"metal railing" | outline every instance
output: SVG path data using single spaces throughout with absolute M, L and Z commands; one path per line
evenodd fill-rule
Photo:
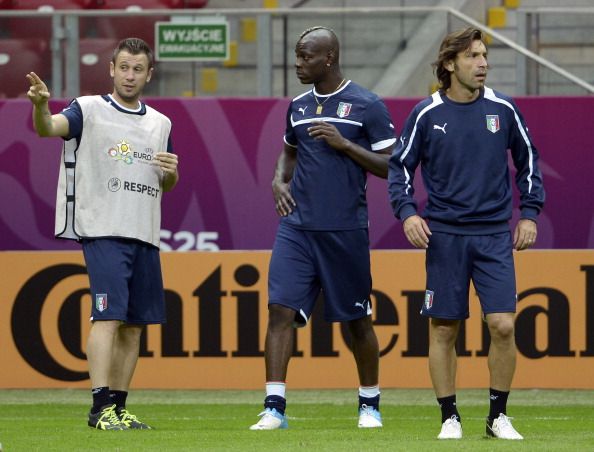
M 591 42 L 587 43 L 573 42 L 571 46 L 579 49 L 588 46 L 594 50 L 594 7 L 581 7 L 565 8 L 541 7 L 539 8 L 521 8 L 517 10 L 517 16 L 518 44 L 535 55 L 539 55 L 545 46 L 540 39 L 544 28 L 541 19 L 544 15 L 549 18 L 557 17 L 556 24 L 551 28 L 558 29 L 563 28 L 562 33 L 566 34 L 576 33 L 576 29 L 570 25 L 564 27 L 558 22 L 560 17 L 571 17 L 575 23 L 578 18 L 582 19 L 587 18 L 588 22 L 583 31 L 590 36 Z M 517 58 L 518 91 L 524 94 L 540 94 L 540 73 L 538 64 L 551 69 L 556 73 L 575 84 L 583 88 L 590 94 L 594 92 L 590 83 L 564 70 L 558 71 L 559 67 L 548 59 L 540 58 Z M 594 66 L 594 60 L 589 64 Z M 591 69 L 590 73 L 594 73 Z
M 275 96 L 273 72 L 280 70 L 283 75 L 282 95 L 287 95 L 287 72 L 290 68 L 288 55 L 292 53 L 294 42 L 287 42 L 287 25 L 290 20 L 316 18 L 316 24 L 325 18 L 359 21 L 369 18 L 372 25 L 374 17 L 390 15 L 411 17 L 433 13 L 443 14 L 447 32 L 451 30 L 453 22 L 474 26 L 516 52 L 518 56 L 516 66 L 518 93 L 530 93 L 533 89 L 534 67 L 540 65 L 589 93 L 594 93 L 594 86 L 529 49 L 533 42 L 534 28 L 534 14 L 544 13 L 545 9 L 534 11 L 518 10 L 518 43 L 455 9 L 448 7 L 372 7 L 272 9 L 239 9 L 145 10 L 136 11 L 104 10 L 0 11 L 0 18 L 47 18 L 52 23 L 52 36 L 50 41 L 52 74 L 51 87 L 54 97 L 76 97 L 80 92 L 80 76 L 79 21 L 89 17 L 123 17 L 132 20 L 142 17 L 166 16 L 171 17 L 183 16 L 192 18 L 210 16 L 235 18 L 250 17 L 257 21 L 257 34 L 255 68 L 255 79 L 257 84 L 251 95 L 264 96 Z M 282 43 L 282 62 L 275 63 L 273 57 L 273 43 L 279 39 Z M 549 8 L 547 12 L 561 13 L 566 10 Z M 584 12 L 593 13 L 594 9 L 585 7 Z M 279 33 L 275 23 L 281 23 Z M 382 40 L 382 36 L 377 36 L 378 43 Z M 394 55 L 399 51 L 395 44 Z M 3 46 L 0 38 L 0 51 Z

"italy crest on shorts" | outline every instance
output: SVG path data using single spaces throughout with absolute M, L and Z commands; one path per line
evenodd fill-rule
M 486 120 L 487 128 L 490 132 L 495 133 L 500 130 L 500 124 L 498 115 L 486 115 Z
M 431 309 L 433 302 L 434 292 L 429 290 L 426 290 L 425 292 L 424 305 L 425 309 L 427 310 Z
M 352 106 L 352 104 L 348 103 L 340 102 L 337 109 L 337 116 L 341 118 L 347 117 L 349 114 L 351 110 Z
M 100 312 L 102 312 L 107 309 L 107 294 L 96 294 L 96 300 L 95 305 L 96 303 L 96 309 Z

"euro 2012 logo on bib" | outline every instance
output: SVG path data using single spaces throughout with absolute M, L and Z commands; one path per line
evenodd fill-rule
M 108 150 L 108 154 L 114 159 L 123 161 L 127 164 L 133 164 L 132 150 L 130 144 L 124 140 L 122 140 Z

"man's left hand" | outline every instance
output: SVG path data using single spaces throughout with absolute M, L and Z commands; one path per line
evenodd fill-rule
M 537 224 L 533 220 L 525 219 L 520 219 L 515 229 L 514 236 L 514 240 L 513 245 L 515 250 L 520 251 L 529 248 L 533 246 L 536 240 L 537 236 Z
M 161 169 L 165 174 L 175 174 L 177 170 L 178 162 L 178 155 L 168 152 L 157 152 L 154 157 L 154 161 Z

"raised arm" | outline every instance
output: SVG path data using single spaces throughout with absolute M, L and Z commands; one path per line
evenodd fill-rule
M 44 137 L 67 137 L 69 132 L 69 124 L 67 118 L 61 114 L 52 115 L 49 109 L 48 103 L 50 96 L 49 90 L 46 85 L 36 73 L 32 72 L 26 75 L 26 77 L 30 84 L 30 87 L 27 94 L 33 105 L 33 124 L 35 129 L 39 136 Z

